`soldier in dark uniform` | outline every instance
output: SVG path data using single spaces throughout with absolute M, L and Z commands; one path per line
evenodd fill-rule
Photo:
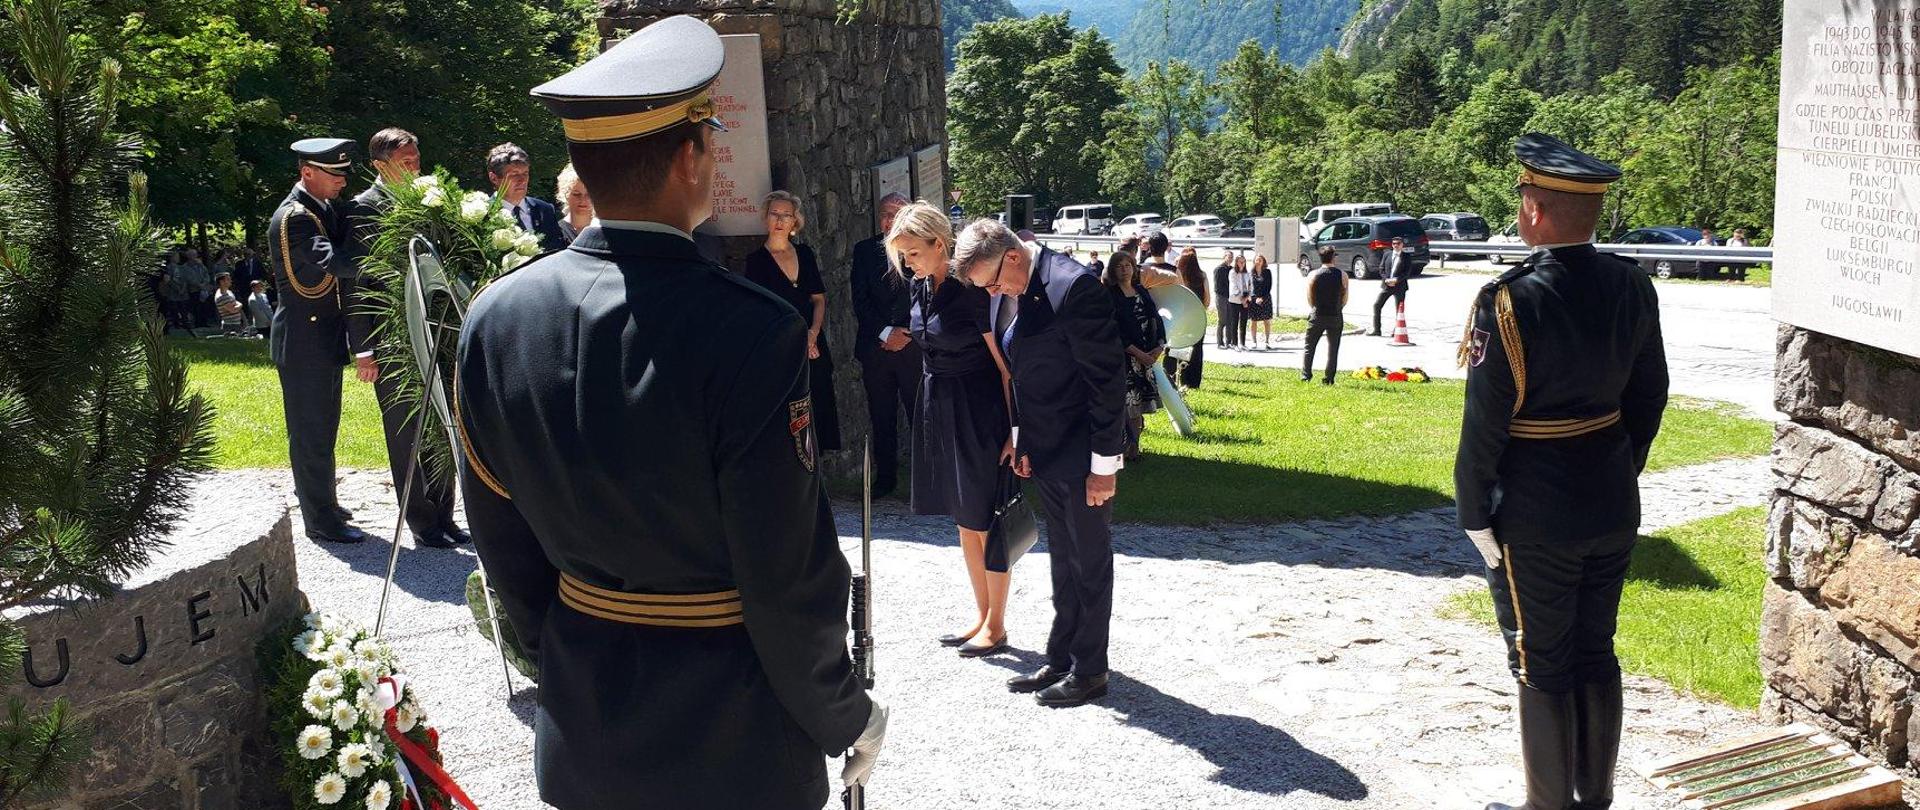
M 461 484 L 475 541 L 511 626 L 542 667 L 535 733 L 540 798 L 563 809 L 624 807 L 818 809 L 827 799 L 823 757 L 852 749 L 842 779 L 863 784 L 884 737 L 886 713 L 855 677 L 846 645 L 849 575 L 817 468 L 805 351 L 806 321 L 778 297 L 702 258 L 689 233 L 709 214 L 715 159 L 710 88 L 724 61 L 719 36 L 698 18 L 680 16 L 653 24 L 533 94 L 563 119 L 571 158 L 600 215 L 569 246 L 498 280 L 477 295 L 462 330 L 455 397 L 463 449 Z
M 452 548 L 471 539 L 454 520 L 454 485 L 450 476 L 438 476 L 414 458 L 419 425 L 410 404 L 402 402 L 396 375 L 382 372 L 396 363 L 413 363 L 412 356 L 379 356 L 373 315 L 364 300 L 351 305 L 347 323 L 349 342 L 354 354 L 360 381 L 373 383 L 381 412 L 383 431 L 396 498 L 405 490 L 407 496 L 404 519 L 419 547 Z M 372 185 L 352 199 L 350 221 L 356 260 L 364 258 L 378 233 L 378 216 L 392 205 L 389 183 L 407 183 L 420 172 L 420 154 L 417 136 L 403 129 L 389 128 L 376 133 L 368 142 L 368 154 L 379 173 Z M 385 290 L 379 278 L 363 272 L 355 288 L 363 295 Z M 412 477 L 410 487 L 407 481 L 410 469 Z
M 272 216 L 267 232 L 269 267 L 280 295 L 270 336 L 271 355 L 279 373 L 295 489 L 307 535 L 315 540 L 349 543 L 364 541 L 368 535 L 348 522 L 352 516 L 337 504 L 334 452 L 340 419 L 344 367 L 349 363 L 344 308 L 358 271 L 343 240 L 344 210 L 334 202 L 344 187 L 354 144 L 346 139 L 316 138 L 298 141 L 290 147 L 299 157 L 300 180 Z
M 1660 425 L 1669 386 L 1655 290 L 1634 262 L 1597 252 L 1591 241 L 1608 185 L 1620 177 L 1619 170 L 1545 135 L 1527 134 L 1518 140 L 1520 235 L 1536 252 L 1481 290 L 1469 321 L 1460 356 L 1468 367 L 1467 398 L 1455 474 L 1460 525 L 1486 561 L 1492 598 L 1519 686 L 1518 708 L 1527 790 L 1523 810 L 1609 808 L 1622 721 L 1621 675 L 1612 645 L 1621 591 L 1640 520 L 1637 481 Z M 1488 810 L 1514 810 L 1496 802 Z

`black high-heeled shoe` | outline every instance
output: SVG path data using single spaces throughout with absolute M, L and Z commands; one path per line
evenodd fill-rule
M 965 644 L 959 647 L 957 651 L 962 658 L 976 658 L 989 656 L 1001 653 L 1008 649 L 1007 638 L 1003 636 L 1000 640 L 990 645 L 978 646 L 971 644 Z

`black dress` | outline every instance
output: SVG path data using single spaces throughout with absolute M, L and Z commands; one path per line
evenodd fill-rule
M 1010 434 L 1010 422 L 999 367 L 982 335 L 989 332 L 989 295 L 984 289 L 968 287 L 951 278 L 932 291 L 928 279 L 914 279 L 911 330 L 923 353 L 924 365 L 913 427 L 911 502 L 916 515 L 950 515 L 958 526 L 973 531 L 989 530 L 1001 469 L 1000 454 Z
M 812 295 L 825 293 L 825 287 L 813 251 L 806 244 L 794 243 L 798 267 L 797 279 L 789 281 L 768 249 L 763 246 L 747 256 L 743 276 L 769 290 L 787 302 L 811 325 L 813 313 Z M 841 440 L 833 379 L 833 363 L 824 329 L 818 338 L 819 356 L 809 363 L 813 423 L 817 445 L 820 452 L 840 450 Z
M 1256 273 L 1252 275 L 1252 288 L 1248 306 L 1248 319 L 1254 321 L 1265 321 L 1274 318 L 1273 295 L 1273 276 L 1270 271 L 1264 274 Z
M 1125 295 L 1119 289 L 1110 287 L 1116 321 L 1122 340 L 1127 346 L 1149 352 L 1162 348 L 1165 342 L 1165 326 L 1149 293 L 1143 288 L 1137 288 L 1132 296 Z M 1157 386 L 1149 370 L 1143 368 L 1128 355 L 1127 360 L 1127 404 L 1143 413 L 1157 412 L 1161 405 Z

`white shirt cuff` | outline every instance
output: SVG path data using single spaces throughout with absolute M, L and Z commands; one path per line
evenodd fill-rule
M 374 353 L 371 350 L 366 352 L 360 352 L 355 355 L 356 359 L 372 357 Z
M 891 325 L 883 328 L 879 336 L 879 340 L 883 343 L 887 341 L 894 329 Z
M 1011 428 L 1011 435 L 1012 441 L 1017 450 L 1018 446 L 1019 427 L 1016 425 Z
M 1091 456 L 1091 466 L 1090 473 L 1098 475 L 1114 475 L 1124 467 L 1124 457 L 1119 455 L 1105 456 L 1096 453 Z

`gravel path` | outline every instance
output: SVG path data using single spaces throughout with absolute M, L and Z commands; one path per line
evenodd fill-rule
M 944 808 L 979 805 L 1031 808 L 1478 808 L 1490 798 L 1519 797 L 1517 740 L 1510 707 L 1513 690 L 1498 636 L 1480 627 L 1435 616 L 1451 593 L 1482 588 L 1472 552 L 1444 508 L 1388 518 L 1209 528 L 1118 527 L 1112 695 L 1096 707 L 1046 710 L 1000 686 L 1012 673 L 1037 666 L 1051 612 L 1044 545 L 1016 570 L 1010 610 L 1013 654 L 969 662 L 932 643 L 933 636 L 960 628 L 971 606 L 951 527 L 888 501 L 878 507 L 875 545 L 879 692 L 896 708 L 891 735 L 869 795 L 874 808 Z M 532 794 L 530 724 L 533 687 L 517 676 L 509 694 L 490 645 L 472 630 L 460 590 L 473 556 L 406 546 L 387 628 L 441 733 L 450 768 L 483 808 L 498 810 L 543 807 Z M 1752 714 L 1682 696 L 1657 681 L 1629 679 L 1626 764 L 1758 729 Z M 1764 459 L 1745 459 L 1649 475 L 1643 482 L 1650 530 L 1761 503 L 1771 484 Z M 324 546 L 297 540 L 302 587 L 318 607 L 373 619 L 388 546 Z M 391 532 L 395 509 L 384 472 L 352 471 L 343 476 L 342 499 L 371 532 Z M 223 490 L 288 494 L 284 472 L 223 473 L 205 484 Z M 1623 771 L 1619 807 L 1674 808 Z M 858 512 L 841 505 L 841 533 L 857 539 Z

